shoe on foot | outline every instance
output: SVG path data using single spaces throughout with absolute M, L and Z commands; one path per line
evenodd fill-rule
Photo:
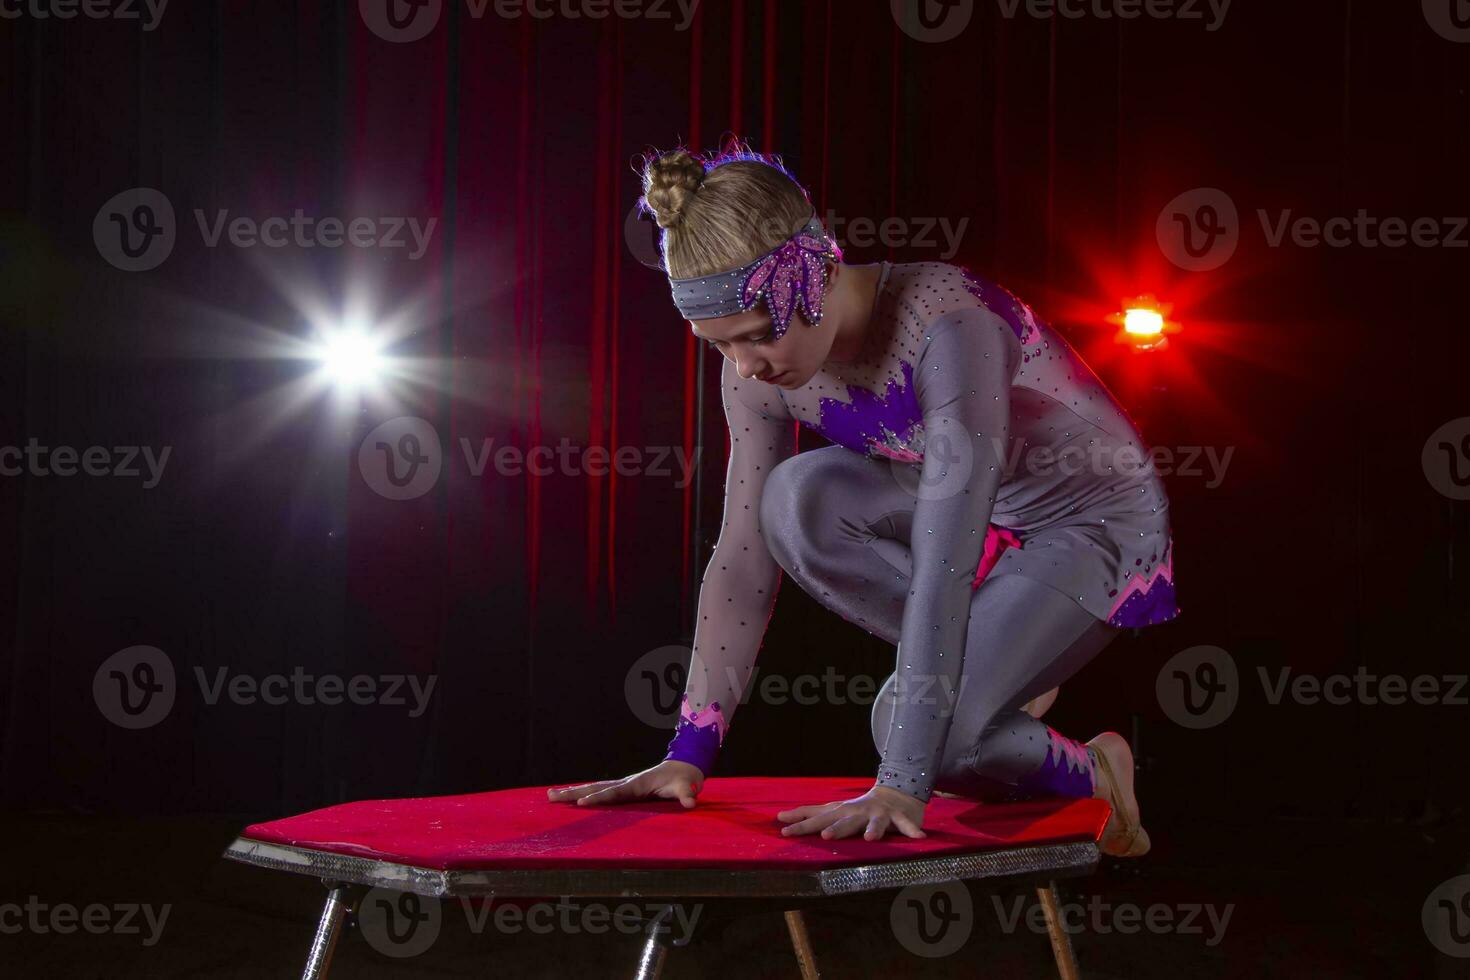
M 1120 733 L 1104 732 L 1087 743 L 1095 758 L 1098 774 L 1106 787 L 1107 795 L 1112 811 L 1099 842 L 1100 851 L 1115 857 L 1141 857 L 1151 849 L 1151 843 L 1148 834 L 1142 827 L 1133 785 L 1134 761 L 1130 747 Z

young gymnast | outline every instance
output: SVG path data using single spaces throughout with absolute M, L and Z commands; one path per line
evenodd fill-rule
M 675 304 L 695 334 L 723 353 L 722 396 L 731 439 L 722 530 L 702 581 L 691 668 L 677 727 L 664 762 L 629 777 L 549 790 L 549 799 L 599 805 L 661 796 L 694 807 L 752 670 L 784 569 L 818 602 L 897 647 L 896 667 L 875 704 L 871 726 L 881 760 L 873 788 L 860 797 L 782 811 L 783 833 L 879 839 L 890 830 L 921 838 L 924 806 L 934 791 L 983 800 L 1097 796 L 1113 804 L 1100 848 L 1113 856 L 1138 857 L 1149 849 L 1133 790 L 1133 757 L 1124 738 L 1109 731 L 1082 745 L 1037 720 L 1057 688 L 1126 628 L 1160 623 L 1177 616 L 1167 498 L 1138 430 L 1107 390 L 1063 338 L 1011 293 L 957 265 L 935 262 L 849 265 L 815 215 L 808 194 L 778 161 L 736 143 L 706 162 L 683 148 L 645 161 L 642 204 L 657 220 Z M 795 422 L 817 431 L 836 445 L 797 454 Z

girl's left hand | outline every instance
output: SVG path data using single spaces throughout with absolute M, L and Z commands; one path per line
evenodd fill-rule
M 879 840 L 887 833 L 891 825 L 907 836 L 913 838 L 923 838 L 927 836 L 921 829 L 926 804 L 914 797 L 886 786 L 876 786 L 862 796 L 850 800 L 798 807 L 777 813 L 777 819 L 789 825 L 781 829 L 783 837 L 807 834 L 820 830 L 824 839 L 845 838 L 861 831 L 865 840 Z

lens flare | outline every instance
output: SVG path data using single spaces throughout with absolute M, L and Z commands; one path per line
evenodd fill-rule
M 1179 331 L 1181 325 L 1167 318 L 1173 308 L 1172 304 L 1160 304 L 1153 295 L 1146 295 L 1124 302 L 1122 311 L 1109 316 L 1107 321 L 1121 327 L 1114 339 L 1139 351 L 1160 350 L 1168 345 L 1168 335 Z
M 324 373 L 337 385 L 353 387 L 379 380 L 386 364 L 381 354 L 382 341 L 361 327 L 349 326 L 324 331 L 316 350 L 316 357 L 321 362 Z

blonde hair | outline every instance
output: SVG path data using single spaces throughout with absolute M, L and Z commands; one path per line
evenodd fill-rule
M 650 154 L 643 160 L 641 210 L 652 214 L 661 229 L 661 248 L 666 274 L 675 279 L 701 277 L 737 268 L 780 245 L 804 226 L 815 210 L 806 191 L 785 168 L 778 157 L 759 154 L 740 141 L 731 141 L 718 156 L 705 161 L 683 146 L 662 154 Z

